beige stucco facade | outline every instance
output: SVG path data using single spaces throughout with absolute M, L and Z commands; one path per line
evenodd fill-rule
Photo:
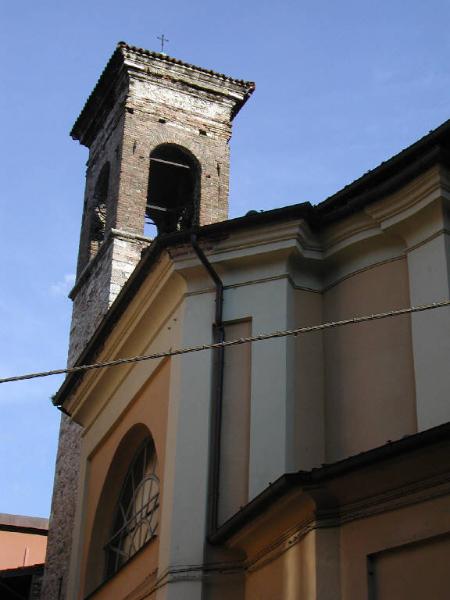
M 104 564 L 102 560 L 103 546 L 109 534 L 110 524 L 114 517 L 118 489 L 117 482 L 124 479 L 129 463 L 145 434 L 150 432 L 155 444 L 157 459 L 157 474 L 161 480 L 160 474 L 164 471 L 164 462 L 166 443 L 167 413 L 170 370 L 170 362 L 166 361 L 156 371 L 148 382 L 139 392 L 115 426 L 97 446 L 86 460 L 86 487 L 84 527 L 85 533 L 80 577 L 81 589 L 92 591 L 103 583 Z M 121 577 L 113 578 L 98 594 L 99 598 L 121 597 L 130 586 L 137 587 L 148 574 L 157 572 L 158 538 L 154 538 L 151 545 L 135 561 L 132 580 L 127 576 L 125 586 L 121 581 Z M 164 498 L 163 487 L 160 498 Z
M 438 578 L 440 562 L 432 557 L 448 549 L 450 497 L 446 488 L 426 484 L 418 499 L 409 490 L 397 507 L 379 499 L 389 491 L 388 467 L 381 466 L 379 489 L 370 491 L 372 470 L 354 475 L 348 490 L 369 489 L 367 503 L 379 508 L 357 512 L 362 499 L 341 498 L 342 490 L 323 489 L 321 502 L 300 490 L 278 501 L 269 511 L 217 546 L 207 545 L 208 463 L 213 358 L 211 350 L 86 373 L 63 406 L 83 428 L 81 472 L 76 523 L 67 598 L 83 598 L 101 582 L 101 560 L 92 562 L 92 543 L 99 551 L 107 533 L 95 528 L 96 517 L 113 501 L 103 490 L 117 447 L 134 425 L 145 424 L 155 441 L 162 487 L 159 534 L 91 598 L 212 598 L 332 600 L 369 597 L 367 562 L 375 564 L 379 599 L 423 596 L 397 596 L 390 572 L 397 572 L 396 561 L 428 561 Z M 355 456 L 450 420 L 450 405 L 440 400 L 450 385 L 446 362 L 449 327 L 448 311 L 444 308 L 429 314 L 409 315 L 235 347 L 226 351 L 221 439 L 219 527 L 286 473 L 307 470 Z M 448 268 L 446 220 L 448 202 L 439 169 L 431 169 L 396 194 L 317 234 L 302 218 L 244 228 L 201 245 L 224 282 L 224 318 L 228 339 L 403 308 L 416 303 L 447 298 L 448 290 L 433 271 Z M 188 243 L 161 252 L 96 356 L 98 361 L 157 352 L 211 342 L 214 313 L 214 285 Z M 435 349 L 430 327 L 443 343 L 431 363 L 423 358 Z M 334 507 L 329 516 L 317 516 L 317 506 L 324 502 Z M 437 279 L 433 294 L 419 297 L 417 290 L 428 290 L 433 277 Z M 448 463 L 442 455 L 442 477 L 448 476 Z M 436 394 L 429 378 L 433 377 L 440 392 Z M 399 490 L 406 484 L 396 472 Z M 341 505 L 352 514 L 342 518 Z M 415 228 L 416 221 L 421 223 L 421 237 Z
M 408 455 L 383 458 L 382 464 L 347 465 L 341 473 L 334 473 L 313 485 L 308 483 L 294 487 L 280 499 L 274 501 L 249 522 L 242 524 L 229 539 L 229 543 L 245 551 L 246 559 L 245 597 L 266 600 L 276 597 L 288 600 L 316 598 L 321 600 L 362 598 L 385 600 L 432 598 L 438 600 L 447 598 L 449 585 L 448 560 L 450 545 L 448 454 L 448 432 L 446 443 Z

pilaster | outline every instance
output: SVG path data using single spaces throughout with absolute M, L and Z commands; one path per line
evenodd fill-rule
M 164 476 L 164 502 L 161 513 L 159 568 L 158 572 L 159 588 L 156 595 L 157 600 L 197 600 L 202 597 L 205 542 L 207 535 L 208 471 L 212 352 L 187 354 L 174 359 L 172 364 L 170 397 L 169 402 L 166 458 Z M 212 324 L 214 317 L 214 291 L 187 296 L 184 302 L 182 331 L 179 342 L 181 347 L 202 343 L 212 343 Z
M 450 353 L 450 314 L 447 307 L 411 315 L 416 391 L 417 423 L 419 432 L 450 420 L 450 371 L 448 367 L 448 357 Z M 441 198 L 420 215 L 420 222 L 407 233 L 407 251 L 410 287 L 411 304 L 415 306 L 450 299 L 450 231 L 448 215 L 448 200 Z

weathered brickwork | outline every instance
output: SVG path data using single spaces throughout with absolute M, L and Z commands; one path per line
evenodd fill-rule
M 142 250 L 149 242 L 129 236 L 122 235 L 113 229 L 108 234 L 98 254 L 90 261 L 71 294 L 73 305 L 68 364 L 73 365 L 96 329 L 104 315 L 115 299 L 140 259 Z
M 81 230 L 77 271 L 77 281 L 93 256 L 90 246 L 90 241 L 92 213 L 95 202 L 94 192 L 97 181 L 105 164 L 108 163 L 110 167 L 107 204 L 106 202 L 106 223 L 105 230 L 110 231 L 115 225 L 114 221 L 120 177 L 121 163 L 121 152 L 123 136 L 123 126 L 124 122 L 123 111 L 116 110 L 111 112 L 105 124 L 104 129 L 100 130 L 90 149 L 87 166 L 84 205 Z
M 175 144 L 194 157 L 200 168 L 200 188 L 195 209 L 195 222 L 201 225 L 227 219 L 229 182 L 229 140 L 231 136 L 231 121 L 253 90 L 254 84 L 237 80 L 176 61 L 170 58 L 120 43 L 107 66 L 72 130 L 72 136 L 89 148 L 76 284 L 71 293 L 73 307 L 68 364 L 75 364 L 107 311 L 139 261 L 143 250 L 151 241 L 143 237 L 149 180 L 150 154 L 159 144 Z M 42 598 L 46 600 L 65 599 L 77 492 L 81 435 L 79 427 L 63 415 L 61 424 Z
M 41 600 L 58 600 L 65 597 L 66 579 L 76 505 L 75 501 L 78 482 L 80 452 L 81 428 L 64 414 L 61 418 L 58 449 L 55 472 L 55 476 L 46 555 L 46 564 L 41 594 Z

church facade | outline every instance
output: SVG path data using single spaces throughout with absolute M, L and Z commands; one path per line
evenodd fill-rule
M 450 551 L 450 316 L 447 307 L 225 347 L 221 342 L 448 300 L 450 292 L 449 122 L 317 206 L 305 203 L 228 220 L 229 143 L 232 120 L 254 91 L 253 85 L 120 42 L 74 126 L 72 136 L 89 148 L 84 205 L 69 354 L 69 365 L 99 363 L 125 357 L 160 354 L 159 358 L 69 374 L 54 400 L 63 412 L 42 598 L 264 600 L 445 599 L 450 582 L 446 559 Z M 216 343 L 218 347 L 177 355 L 167 351 Z

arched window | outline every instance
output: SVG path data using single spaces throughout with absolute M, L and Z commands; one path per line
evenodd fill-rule
M 200 191 L 200 166 L 194 157 L 186 150 L 173 144 L 162 144 L 151 152 L 146 214 L 146 223 L 155 226 L 158 234 L 169 233 L 192 227 L 197 222 L 198 203 Z
M 155 444 L 148 428 L 142 423 L 137 423 L 124 435 L 117 447 L 108 469 L 98 501 L 94 521 L 90 534 L 89 550 L 86 559 L 85 595 L 89 595 L 108 578 L 112 576 L 141 548 L 157 534 L 160 496 L 159 469 Z
M 147 438 L 137 452 L 127 472 L 119 497 L 110 537 L 105 547 L 106 555 L 106 577 L 111 576 L 124 564 L 145 544 L 155 535 L 158 524 L 159 494 L 159 480 L 156 474 L 156 468 L 157 464 L 155 448 L 151 438 Z
M 108 193 L 109 183 L 110 166 L 109 163 L 105 163 L 98 177 L 94 191 L 90 225 L 90 234 L 91 256 L 95 255 L 103 242 L 105 237 Z

